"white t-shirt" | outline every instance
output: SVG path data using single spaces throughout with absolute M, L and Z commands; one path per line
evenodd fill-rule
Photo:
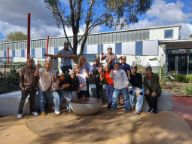
M 81 85 L 84 84 L 86 86 L 80 87 L 80 90 L 85 91 L 87 90 L 86 77 L 82 74 L 78 74 L 77 76 L 79 80 L 79 84 Z
M 46 91 L 51 87 L 52 83 L 53 72 L 51 71 L 47 72 L 44 68 L 41 68 L 39 71 L 39 85 L 38 83 L 40 90 L 45 91 Z

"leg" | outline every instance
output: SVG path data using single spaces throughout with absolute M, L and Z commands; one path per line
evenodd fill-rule
M 124 102 L 125 110 L 127 113 L 130 109 L 130 103 L 129 98 L 128 89 L 127 88 L 123 88 L 122 90 L 121 88 L 121 92 L 124 98 Z
M 156 95 L 155 97 L 151 97 L 151 104 L 153 109 L 153 113 L 157 113 L 157 110 L 158 98 Z
M 60 112 L 60 107 L 61 103 L 60 100 L 60 96 L 58 92 L 54 91 L 52 94 L 53 98 L 54 108 L 55 112 Z
M 45 93 L 43 91 L 39 90 L 38 93 L 38 94 L 40 98 L 40 109 L 41 113 L 44 113 L 45 111 Z
M 130 96 L 130 105 L 132 109 L 135 107 L 135 88 L 132 88 L 129 93 L 130 93 L 129 98 Z
M 117 107 L 117 100 L 119 96 L 120 90 L 116 89 L 115 88 L 112 96 L 112 110 L 115 110 Z
M 29 101 L 30 103 L 30 112 L 33 113 L 31 112 L 36 112 L 35 102 L 36 94 L 36 90 L 30 90 L 29 94 L 30 93 Z
M 108 108 L 112 107 L 111 106 L 111 102 L 110 91 L 110 86 L 108 85 L 106 85 L 106 94 L 108 101 Z
M 29 93 L 29 91 L 27 90 L 25 91 L 21 91 L 22 94 L 21 99 L 19 104 L 18 113 L 18 114 L 22 114 L 23 110 L 23 107 L 25 103 L 25 101 Z
M 149 108 L 148 112 L 152 112 L 150 111 L 154 108 L 152 108 L 151 99 L 151 95 L 146 95 L 145 93 L 145 97 L 147 101 Z
M 109 102 L 111 106 L 112 103 L 112 96 L 114 91 L 114 87 L 111 85 L 110 84 L 110 88 L 109 92 L 110 90 L 109 95 Z
M 143 89 L 140 89 L 141 93 L 140 91 L 140 95 L 137 96 L 136 94 L 136 99 L 137 97 L 136 105 L 136 112 L 139 113 L 142 111 L 143 99 L 144 95 L 142 94 L 144 94 Z

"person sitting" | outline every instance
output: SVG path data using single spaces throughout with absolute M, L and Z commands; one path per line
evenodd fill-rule
M 88 75 L 88 74 L 86 70 L 84 69 L 81 75 L 80 71 L 80 67 L 78 66 L 76 66 L 74 70 L 76 74 L 77 78 L 78 76 L 79 83 L 79 87 L 78 98 L 89 97 L 88 89 L 87 84 L 87 80 L 86 82 Z
M 77 93 L 79 89 L 79 81 L 78 77 L 77 77 L 75 72 L 72 70 L 71 69 L 69 73 L 70 77 L 70 87 L 69 87 L 71 91 L 71 100 L 76 99 L 77 99 Z
M 60 82 L 59 87 L 62 92 L 61 99 L 62 99 L 61 101 L 64 99 L 66 102 L 66 107 L 67 111 L 69 111 L 70 113 L 71 109 L 69 103 L 72 98 L 71 98 L 70 81 L 69 77 L 68 77 L 62 72 L 59 73 L 59 78 Z
M 53 99 L 55 114 L 60 114 L 60 112 L 58 110 L 60 105 L 57 103 L 54 102 L 59 101 L 60 97 L 56 96 L 57 95 L 52 95 L 51 89 L 52 85 L 52 81 L 54 76 L 54 74 L 51 70 L 51 60 L 48 56 L 45 60 L 44 64 L 44 68 L 40 68 L 38 65 L 38 73 L 37 73 L 39 77 L 39 82 L 38 86 L 39 86 L 38 94 L 40 98 L 40 107 L 41 115 L 45 115 L 46 114 L 45 105 L 45 104 L 49 104 L 51 100 L 51 104 L 52 103 L 51 99 L 52 99 L 53 96 L 54 98 L 53 97 L 54 101 Z
M 149 110 L 147 111 L 151 112 L 156 113 L 158 112 L 158 98 L 161 94 L 162 92 L 161 87 L 159 81 L 159 76 L 156 74 L 152 72 L 152 70 L 151 66 L 148 66 L 145 68 L 146 72 L 144 79 L 144 83 L 145 97 L 147 101 L 149 106 Z
M 35 107 L 35 100 L 37 88 L 38 76 L 36 75 L 36 71 L 35 67 L 33 67 L 34 62 L 33 58 L 29 57 L 28 56 L 26 64 L 21 70 L 19 74 L 20 80 L 21 95 L 21 99 L 19 105 L 17 116 L 18 119 L 22 118 L 23 108 L 24 105 L 27 97 L 30 96 L 29 98 L 30 106 L 30 112 L 35 116 L 39 115 L 38 114 L 37 111 Z
M 144 94 L 144 90 L 142 88 L 142 75 L 139 73 L 137 73 L 137 66 L 133 66 L 135 65 L 131 66 L 131 70 L 132 71 L 128 72 L 128 77 L 129 81 L 132 86 L 133 87 L 129 90 L 130 94 L 130 104 L 133 110 L 135 108 L 137 114 L 140 114 L 142 110 L 143 100 Z M 135 104 L 135 95 L 136 97 L 136 107 Z
M 128 91 L 128 85 L 129 83 L 128 78 L 124 70 L 120 69 L 119 67 L 119 63 L 115 63 L 114 66 L 114 70 L 111 71 L 110 76 L 113 80 L 114 84 L 114 91 L 112 97 L 112 106 L 111 110 L 115 110 L 117 107 L 117 100 L 119 96 L 120 92 L 123 95 L 124 99 L 125 112 L 128 112 L 130 109 L 130 105 Z
M 103 96 L 103 84 L 101 80 L 101 77 L 103 72 L 102 68 L 102 64 L 100 62 L 100 57 L 96 57 L 95 62 L 92 67 L 93 67 L 92 71 L 94 80 L 96 86 L 96 90 L 97 98 L 102 98 Z

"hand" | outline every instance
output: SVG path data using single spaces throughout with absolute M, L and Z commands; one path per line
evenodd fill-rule
M 156 92 L 152 92 L 151 96 L 153 97 L 157 96 Z
M 147 89 L 145 93 L 147 94 L 145 95 L 149 95 L 150 93 L 151 92 Z
M 81 84 L 79 87 L 81 88 L 85 86 L 85 84 Z

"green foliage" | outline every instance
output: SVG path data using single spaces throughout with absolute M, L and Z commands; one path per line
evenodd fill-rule
M 176 75 L 174 75 L 176 81 L 181 82 L 187 83 L 188 82 L 186 78 L 186 75 L 178 74 Z
M 104 25 L 108 27 L 118 28 L 122 28 L 126 25 L 130 24 L 131 23 L 138 22 L 138 17 L 149 9 L 152 3 L 152 0 L 96 0 L 64 0 L 66 1 L 60 0 L 44 0 L 47 6 L 51 11 L 55 19 L 58 26 L 63 28 L 66 40 L 68 41 L 69 45 L 73 50 L 73 54 L 77 54 L 77 49 L 78 45 L 81 45 L 80 54 L 81 56 L 83 53 L 85 44 L 87 40 L 87 37 L 94 28 L 100 25 Z M 70 41 L 67 35 L 66 29 L 67 27 L 71 27 L 72 28 L 73 36 L 73 45 Z M 84 33 L 83 35 L 78 37 L 78 34 L 82 25 L 86 26 L 85 27 Z
M 22 32 L 18 31 L 19 32 L 12 32 L 7 35 L 7 40 L 10 41 L 16 41 L 23 40 L 27 40 L 27 35 Z
M 192 86 L 187 86 L 186 85 L 185 90 L 186 95 L 192 95 Z
M 5 93 L 15 91 L 19 89 L 19 75 L 15 69 L 14 68 L 9 71 L 11 72 L 8 72 L 6 76 L 1 77 L 0 80 L 1 81 L 0 84 L 0 94 L 3 93 Z

